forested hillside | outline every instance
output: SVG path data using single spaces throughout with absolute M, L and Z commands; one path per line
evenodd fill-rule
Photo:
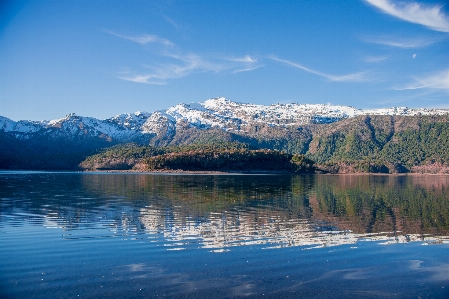
M 41 137 L 37 138 L 21 139 L 15 138 L 13 135 L 0 132 L 0 169 L 14 169 L 37 170 L 77 170 L 80 162 L 90 155 L 95 154 L 98 149 L 110 146 L 110 142 L 98 138 L 72 141 L 61 138 L 54 140 L 50 138 Z
M 306 156 L 320 165 L 322 169 L 332 172 L 385 172 L 389 173 L 408 172 L 449 172 L 449 116 L 426 116 L 412 117 L 390 116 L 361 116 L 322 127 L 315 133 Z
M 259 150 L 233 150 L 211 151 L 204 150 L 184 152 L 171 153 L 152 157 L 144 161 L 145 170 L 178 170 L 205 171 L 237 171 L 241 172 L 256 171 L 275 171 L 299 173 L 310 173 L 314 171 L 313 162 L 302 155 L 292 155 L 274 150 L 261 149 Z
M 276 171 L 298 173 L 310 173 L 314 171 L 313 162 L 303 155 L 295 154 L 294 155 L 275 150 L 263 149 L 250 149 L 246 144 L 235 142 L 230 143 L 220 142 L 208 144 L 198 144 L 158 148 L 150 146 L 139 146 L 135 144 L 129 144 L 116 146 L 88 158 L 79 165 L 84 169 L 93 170 L 126 170 L 130 169 L 147 171 L 162 170 L 212 171 L 238 171 L 242 172 L 253 171 Z
M 227 151 L 250 150 L 247 144 L 235 142 L 222 142 L 219 141 L 211 143 L 196 143 L 187 145 L 175 146 L 156 147 L 150 145 L 146 146 L 133 143 L 122 144 L 100 150 L 97 154 L 87 157 L 80 165 L 81 169 L 94 170 L 125 170 L 135 168 L 145 168 L 144 161 L 152 157 L 172 153 L 176 153 L 198 151 Z

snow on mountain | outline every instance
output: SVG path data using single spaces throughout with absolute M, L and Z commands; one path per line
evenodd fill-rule
M 66 137 L 70 138 L 88 136 L 100 137 L 105 139 L 110 138 L 114 138 L 120 140 L 124 140 L 129 139 L 138 134 L 136 128 L 127 128 L 126 123 L 118 123 L 111 120 L 99 120 L 95 118 L 79 116 L 72 113 L 63 118 L 49 121 L 21 121 L 15 122 L 6 118 L 0 118 L 0 130 L 7 132 L 11 132 L 16 134 L 16 137 L 29 138 L 31 134 L 41 133 L 48 136 L 57 137 Z M 144 118 L 143 122 L 147 120 Z
M 7 131 L 13 131 L 16 123 L 12 120 L 8 118 L 1 116 L 0 117 L 0 130 Z
M 108 119 L 107 121 L 108 121 L 132 130 L 138 130 L 146 121 L 149 117 L 150 117 L 151 113 L 137 111 L 139 112 L 131 113 L 133 114 L 128 113 L 117 115 Z
M 60 129 L 55 131 L 61 135 L 74 136 L 81 136 L 85 135 L 92 136 L 100 136 L 104 135 L 105 138 L 109 137 L 121 139 L 135 134 L 134 130 L 128 128 L 123 124 L 118 123 L 108 120 L 99 120 L 95 118 L 79 116 L 72 113 L 63 118 L 57 120 L 53 120 L 46 123 L 46 129 Z
M 266 123 L 273 126 L 297 125 L 301 125 L 313 122 L 323 123 L 332 122 L 339 119 L 355 116 L 359 110 L 346 106 L 335 106 L 316 104 L 275 104 L 267 106 L 263 105 L 243 104 L 232 102 L 224 98 L 217 98 L 198 103 L 206 108 L 215 111 L 216 116 L 223 115 L 232 118 L 237 118 L 246 123 L 256 122 L 257 123 Z
M 449 114 L 449 110 L 447 109 L 432 109 L 422 108 L 414 109 L 406 107 L 393 107 L 391 108 L 383 108 L 379 109 L 363 110 L 362 113 L 364 115 L 399 115 L 406 116 L 427 115 L 442 115 Z
M 12 120 L 2 116 L 0 116 L 0 131 L 2 130 L 6 132 L 28 133 L 33 133 L 38 131 L 42 129 L 42 125 L 41 122 L 22 120 L 16 122 Z
M 165 112 L 177 121 L 183 121 L 188 122 L 193 126 L 201 128 L 219 127 L 223 129 L 234 130 L 239 131 L 243 125 L 248 125 L 262 123 L 271 126 L 280 126 L 303 125 L 313 123 L 321 124 L 334 122 L 343 119 L 360 115 L 413 115 L 448 114 L 449 110 L 413 109 L 401 107 L 397 107 L 385 109 L 380 109 L 362 110 L 347 106 L 343 106 L 316 104 L 286 104 L 260 105 L 239 103 L 233 102 L 225 98 L 214 98 L 203 102 L 187 104 L 179 104 L 168 109 Z
M 246 126 L 264 124 L 273 127 L 299 126 L 314 123 L 321 124 L 334 122 L 343 119 L 363 115 L 403 115 L 407 116 L 420 115 L 438 115 L 449 114 L 449 110 L 443 109 L 413 109 L 405 107 L 398 107 L 379 109 L 362 110 L 347 106 L 341 106 L 318 104 L 282 104 L 262 105 L 239 103 L 220 97 L 196 103 L 184 104 L 179 104 L 164 110 L 151 113 L 145 112 L 127 113 L 118 115 L 105 120 L 100 120 L 90 117 L 86 117 L 70 114 L 63 118 L 49 121 L 14 121 L 4 117 L 0 117 L 0 131 L 16 133 L 20 136 L 27 136 L 38 133 L 40 131 L 53 136 L 79 137 L 88 136 L 103 138 L 110 138 L 120 141 L 126 141 L 147 134 L 155 134 L 159 136 L 172 135 L 176 130 L 176 125 L 181 122 L 200 129 L 207 129 L 213 127 L 217 127 L 225 130 L 239 132 L 244 131 Z
M 159 135 L 171 135 L 175 130 L 176 120 L 170 115 L 164 112 L 158 111 L 152 113 L 145 122 L 140 129 L 143 134 L 149 134 L 153 133 Z

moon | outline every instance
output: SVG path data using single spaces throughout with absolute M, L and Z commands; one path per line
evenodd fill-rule
M 417 55 L 415 54 L 414 53 L 412 57 L 415 58 L 416 58 Z

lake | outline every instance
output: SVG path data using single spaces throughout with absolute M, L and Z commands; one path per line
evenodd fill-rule
M 267 298 L 449 298 L 449 176 L 425 175 L 391 176 L 347 175 L 210 175 L 111 173 L 4 172 L 0 173 L 0 298 L 228 298 L 232 297 Z

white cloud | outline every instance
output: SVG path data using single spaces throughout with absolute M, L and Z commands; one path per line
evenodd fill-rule
M 331 81 L 344 82 L 351 82 L 366 81 L 365 72 L 361 72 L 343 75 L 335 75 L 329 74 L 314 70 L 297 63 L 292 62 L 287 60 L 281 59 L 275 56 L 270 56 L 269 58 L 275 61 L 283 63 L 303 70 L 309 73 L 315 74 L 325 78 Z
M 129 75 L 120 74 L 117 78 L 138 83 L 155 84 L 166 84 L 168 80 L 182 78 L 195 73 L 212 72 L 217 73 L 227 71 L 234 73 L 254 70 L 262 66 L 256 64 L 257 60 L 245 56 L 244 59 L 238 59 L 230 60 L 217 57 L 204 57 L 193 53 L 187 54 L 182 54 L 166 53 L 160 56 L 160 60 L 170 60 L 165 63 L 161 63 L 153 65 L 146 65 L 145 70 Z
M 430 75 L 426 77 L 419 78 L 415 78 L 413 83 L 411 83 L 401 88 L 394 88 L 397 90 L 405 90 L 428 89 L 440 89 L 445 90 L 449 92 L 449 69 Z
M 153 35 L 145 34 L 138 36 L 130 36 L 118 34 L 112 31 L 104 31 L 112 35 L 125 39 L 141 44 L 154 43 L 158 43 L 167 46 L 174 46 L 174 43 L 173 43 L 166 39 L 158 37 L 159 36 Z
M 258 66 L 244 68 L 242 69 L 238 69 L 232 72 L 235 73 L 246 72 L 255 70 L 259 68 L 263 67 L 263 65 L 256 65 Z
M 154 80 L 155 78 L 151 75 L 132 75 L 128 76 L 118 76 L 117 78 L 132 82 L 150 84 L 165 85 L 165 83 L 164 81 L 160 81 Z
M 120 79 L 138 83 L 153 84 L 166 84 L 168 80 L 182 78 L 197 73 L 211 72 L 218 73 L 222 72 L 237 73 L 252 71 L 264 66 L 262 65 L 256 57 L 250 55 L 240 56 L 204 55 L 200 55 L 193 53 L 185 53 L 171 42 L 155 35 L 146 34 L 139 36 L 131 36 L 121 35 L 111 31 L 107 31 L 109 34 L 144 45 L 148 43 L 158 43 L 166 46 L 160 52 L 150 54 L 155 55 L 154 60 L 159 62 L 148 65 L 144 65 L 140 70 L 136 71 L 117 72 L 116 76 Z M 349 82 L 366 81 L 365 72 L 361 72 L 343 75 L 334 75 L 325 73 L 308 68 L 300 64 L 285 60 L 273 56 L 268 58 L 272 60 L 286 64 L 325 78 L 331 81 L 344 82 Z
M 441 38 L 431 38 L 423 37 L 407 38 L 403 38 L 388 36 L 381 36 L 379 37 L 362 37 L 361 39 L 366 42 L 378 44 L 387 46 L 391 47 L 395 47 L 407 49 L 412 48 L 423 48 L 435 43 L 441 41 Z
M 164 19 L 174 27 L 177 29 L 182 29 L 182 26 L 180 25 L 172 19 L 165 15 L 162 15 Z
M 257 61 L 257 59 L 248 55 L 247 55 L 243 57 L 231 58 L 227 58 L 227 60 L 232 61 L 238 62 L 251 63 L 256 63 Z
M 449 19 L 440 8 L 443 6 L 435 6 L 427 5 L 416 2 L 411 2 L 407 3 L 401 2 L 395 3 L 391 0 L 365 0 L 365 1 L 381 10 L 385 13 L 406 21 L 413 23 L 422 25 L 436 31 L 445 32 L 449 32 Z
M 118 34 L 112 31 L 104 31 L 112 35 L 144 45 L 148 43 L 157 43 L 165 46 L 162 50 L 152 54 L 160 63 L 144 66 L 143 70 L 132 72 L 128 70 L 125 72 L 116 72 L 117 78 L 137 83 L 154 84 L 166 84 L 168 80 L 185 77 L 191 74 L 205 72 L 219 72 L 228 71 L 234 73 L 250 71 L 262 67 L 258 63 L 257 59 L 249 55 L 241 57 L 224 57 L 217 55 L 202 56 L 192 53 L 185 53 L 173 43 L 166 39 L 154 35 L 146 34 L 139 36 L 129 36 Z
M 165 84 L 167 80 L 172 79 L 181 78 L 193 73 L 209 71 L 218 72 L 224 68 L 219 65 L 217 65 L 204 60 L 200 56 L 193 54 L 186 55 L 169 55 L 169 57 L 173 58 L 175 62 L 169 62 L 161 64 L 144 67 L 149 70 L 128 77 L 120 76 L 119 78 L 130 81 L 139 83 L 156 84 Z
M 263 67 L 264 66 L 258 63 L 258 59 L 249 55 L 245 55 L 247 56 L 239 57 L 225 58 L 223 59 L 232 62 L 234 62 L 241 67 L 233 71 L 233 73 L 245 72 L 252 71 L 261 67 Z

